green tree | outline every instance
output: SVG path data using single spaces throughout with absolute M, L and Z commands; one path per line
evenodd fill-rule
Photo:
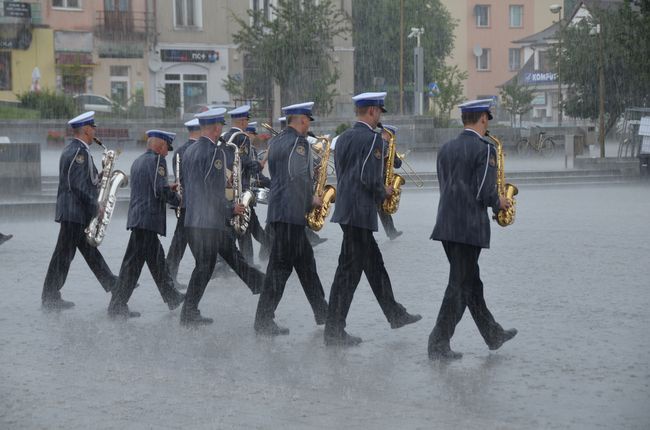
M 514 128 L 516 124 L 517 114 L 519 117 L 519 125 L 521 128 L 521 117 L 527 113 L 532 109 L 532 101 L 534 98 L 534 90 L 517 84 L 517 82 L 512 82 L 503 86 L 500 93 L 503 108 L 510 114 L 511 120 L 511 124 Z
M 349 33 L 350 17 L 331 0 L 278 0 L 277 5 L 272 6 L 273 19 L 269 19 L 261 12 L 248 11 L 248 18 L 232 17 L 239 24 L 240 29 L 233 37 L 244 57 L 245 72 L 242 82 L 238 83 L 236 77 L 229 77 L 224 83 L 225 88 L 247 99 L 260 98 L 268 101 L 272 96 L 271 81 L 277 82 L 281 89 L 281 104 L 296 103 L 307 99 L 315 101 L 317 112 L 327 115 L 332 109 L 336 91 L 334 86 L 340 75 L 332 59 L 334 37 L 346 37 Z
M 352 4 L 353 38 L 355 49 L 355 91 L 386 90 L 389 94 L 386 101 L 389 112 L 396 112 L 399 107 L 400 51 L 400 0 L 354 0 Z M 415 39 L 406 39 L 411 27 L 424 28 L 424 33 L 421 37 L 421 45 L 424 50 L 424 84 L 436 81 L 436 77 L 445 64 L 445 60 L 450 54 L 453 48 L 454 38 L 453 32 L 457 24 L 440 0 L 404 0 L 404 66 L 405 104 L 409 106 L 413 90 L 413 71 Z
M 603 9 L 591 8 L 592 17 L 562 30 L 562 53 L 558 57 L 558 46 L 551 50 L 551 60 L 556 64 L 560 60 L 560 79 L 568 88 L 564 96 L 563 110 L 567 115 L 578 118 L 597 120 L 599 113 L 599 93 L 598 74 L 601 63 L 605 79 L 605 134 L 614 126 L 626 107 L 639 106 L 647 106 L 650 102 L 650 25 L 650 0 L 641 0 L 640 7 L 632 5 L 627 1 L 617 8 Z
M 464 100 L 464 87 L 463 83 L 468 77 L 468 72 L 460 70 L 458 66 L 454 65 L 452 66 L 442 65 L 435 71 L 433 79 L 438 85 L 439 91 L 433 98 L 433 103 L 437 110 L 435 117 L 435 122 L 438 126 L 445 127 L 449 126 L 451 113 L 454 108 Z

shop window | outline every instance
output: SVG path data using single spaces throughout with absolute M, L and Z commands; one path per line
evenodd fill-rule
M 12 90 L 11 62 L 11 52 L 0 52 L 0 90 Z
M 81 0 L 52 0 L 52 6 L 56 8 L 78 9 L 82 8 L 81 7 Z

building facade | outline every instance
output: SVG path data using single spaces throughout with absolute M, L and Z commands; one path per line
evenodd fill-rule
M 37 1 L 28 2 L 0 1 L 0 100 L 17 101 L 17 95 L 35 89 L 55 87 L 55 74 L 53 50 L 53 32 L 49 29 L 42 26 L 41 5 Z
M 455 30 L 455 47 L 449 62 L 468 72 L 468 78 L 465 84 L 465 95 L 468 99 L 481 98 L 493 98 L 498 101 L 499 87 L 515 75 L 524 64 L 521 49 L 514 41 L 539 31 L 551 25 L 556 16 L 548 8 L 559 0 L 441 0 L 458 24 Z

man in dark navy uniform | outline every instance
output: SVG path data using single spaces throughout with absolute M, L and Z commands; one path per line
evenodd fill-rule
M 163 248 L 157 235 L 166 235 L 166 204 L 176 205 L 180 203 L 178 195 L 175 191 L 177 184 L 173 185 L 174 191 L 168 184 L 168 172 L 165 158 L 171 148 L 175 134 L 159 130 L 150 130 L 146 133 L 148 138 L 147 151 L 135 160 L 132 166 L 130 175 L 131 195 L 126 228 L 131 230 L 130 238 L 121 267 L 118 286 L 113 292 L 108 309 L 109 316 L 140 317 L 140 313 L 130 311 L 127 304 L 135 288 L 143 266 L 146 263 L 164 301 L 172 311 L 182 303 L 184 296 L 176 290 L 167 266 Z
M 242 188 L 242 192 L 250 190 L 251 186 L 251 178 L 257 176 L 264 168 L 266 161 L 257 159 L 250 137 L 246 133 L 246 129 L 248 125 L 250 117 L 250 106 L 244 105 L 228 112 L 231 118 L 231 129 L 222 137 L 226 142 L 236 133 L 241 132 L 245 133 L 236 136 L 233 141 L 239 148 Z M 264 246 L 268 241 L 265 233 L 259 226 L 259 221 L 254 209 L 255 203 L 253 202 L 250 208 L 250 216 L 249 227 L 243 235 L 236 237 L 239 244 L 240 251 L 249 263 L 253 265 L 253 247 L 251 234 L 251 230 L 255 230 L 257 240 Z M 234 156 L 234 150 L 230 147 L 226 147 L 227 165 L 229 170 L 232 171 Z
M 378 215 L 386 234 L 391 241 L 402 235 L 402 231 L 396 230 L 392 215 L 385 212 L 381 209 L 381 204 L 378 205 Z M 389 135 L 386 130 L 390 131 L 393 135 L 397 135 L 397 127 L 389 125 L 380 125 L 382 137 L 384 144 L 384 161 L 388 156 L 387 152 L 388 148 Z M 403 163 L 397 154 L 395 156 L 393 165 L 395 169 L 399 169 Z M 384 179 L 385 181 L 385 174 Z
M 289 329 L 277 325 L 274 320 L 274 313 L 282 297 L 286 283 L 295 268 L 318 325 L 324 324 L 327 313 L 327 305 L 322 285 L 318 276 L 313 251 L 305 233 L 306 216 L 312 208 L 322 205 L 321 199 L 313 195 L 313 163 L 310 145 L 307 141 L 306 136 L 312 117 L 313 101 L 284 107 L 283 111 L 287 117 L 288 127 L 274 138 L 269 148 L 269 167 L 271 182 L 267 222 L 272 225 L 273 236 L 265 283 L 258 304 L 254 326 L 256 333 L 271 336 L 289 334 Z
M 59 184 L 58 188 L 55 221 L 60 223 L 60 231 L 55 249 L 47 271 L 42 294 L 42 306 L 47 309 L 65 309 L 75 306 L 73 302 L 63 300 L 60 293 L 67 276 L 72 259 L 78 249 L 106 292 L 112 291 L 118 279 L 110 270 L 98 249 L 90 245 L 86 240 L 84 231 L 93 217 L 98 214 L 98 198 L 100 178 L 89 151 L 89 145 L 93 144 L 95 135 L 94 111 L 89 111 L 67 122 L 73 129 L 74 138 L 63 151 L 59 165 Z
M 185 233 L 184 224 L 186 206 L 184 201 L 181 197 L 179 215 L 177 219 L 177 223 L 167 256 L 167 264 L 171 275 L 174 280 L 176 288 L 184 289 L 187 287 L 178 283 L 177 278 L 179 264 L 182 259 L 187 246 L 187 237 Z M 175 151 L 172 161 L 172 166 L 175 176 L 180 183 L 181 193 L 184 188 L 183 171 L 177 173 L 177 161 L 182 160 L 184 153 L 201 135 L 198 119 L 194 118 L 184 124 L 189 132 L 189 136 L 187 141 Z
M 508 208 L 509 204 L 505 196 L 499 196 L 496 186 L 496 151 L 494 146 L 484 138 L 492 116 L 490 110 L 491 99 L 468 102 L 460 105 L 462 118 L 465 129 L 458 137 L 442 146 L 437 156 L 437 174 L 440 187 L 440 197 L 436 222 L 431 239 L 441 241 L 450 264 L 449 280 L 435 326 L 429 337 L 428 354 L 431 359 L 458 359 L 463 355 L 450 349 L 450 339 L 467 306 L 489 349 L 494 350 L 516 335 L 517 329 L 505 330 L 497 323 L 487 307 L 483 294 L 483 285 L 480 278 L 478 260 L 482 248 L 489 248 L 490 238 L 490 221 L 486 209 L 490 207 L 495 211 Z
M 343 240 L 337 269 L 330 293 L 328 314 L 324 335 L 325 345 L 355 345 L 361 342 L 361 338 L 349 335 L 345 330 L 345 321 L 357 286 L 364 272 L 374 294 L 392 328 L 398 328 L 418 321 L 422 316 L 409 314 L 404 307 L 395 300 L 390 280 L 383 261 L 382 255 L 372 233 L 378 229 L 377 216 L 377 205 L 393 192 L 392 187 L 385 187 L 383 180 L 383 141 L 380 134 L 374 131 L 381 117 L 386 93 L 365 93 L 353 97 L 356 107 L 357 123 L 339 136 L 336 144 L 335 163 L 337 175 L 337 197 L 332 222 L 339 223 L 343 231 Z
M 210 324 L 214 320 L 202 316 L 198 308 L 199 303 L 215 266 L 217 255 L 221 255 L 251 290 L 254 294 L 259 292 L 264 281 L 264 274 L 248 265 L 235 246 L 234 233 L 228 224 L 233 214 L 242 214 L 245 208 L 240 204 L 233 205 L 227 201 L 225 194 L 226 182 L 226 155 L 223 143 L 218 143 L 224 123 L 225 108 L 214 108 L 196 115 L 201 125 L 201 137 L 185 153 L 180 168 L 184 171 L 184 186 L 183 195 L 186 203 L 185 226 L 190 249 L 195 259 L 196 264 L 191 276 L 181 314 L 181 324 L 186 325 Z

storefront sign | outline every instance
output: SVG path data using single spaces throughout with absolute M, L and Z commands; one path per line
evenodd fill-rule
M 557 75 L 556 73 L 548 72 L 533 72 L 531 73 L 526 73 L 524 76 L 524 81 L 526 84 L 543 83 L 553 82 L 556 81 Z
M 5 1 L 4 4 L 4 17 L 22 18 L 27 19 L 31 18 L 31 8 L 30 3 Z
M 166 62 L 179 62 L 202 63 L 213 63 L 219 60 L 219 52 L 212 50 L 193 50 L 171 49 L 163 49 L 160 51 L 161 61 Z

